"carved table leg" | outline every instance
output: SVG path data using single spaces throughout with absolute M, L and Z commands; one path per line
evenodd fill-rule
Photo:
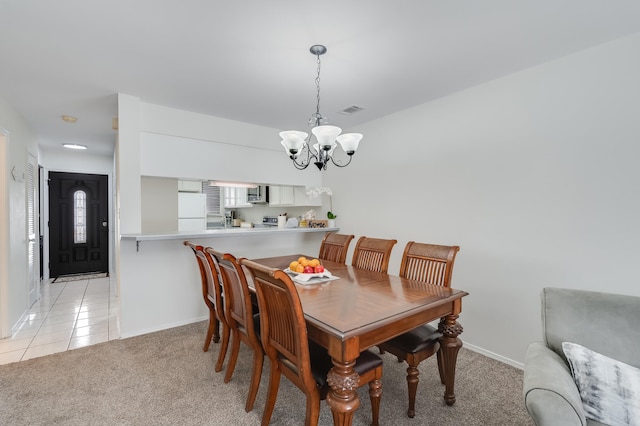
M 456 400 L 454 392 L 455 370 L 458 351 L 462 346 L 462 342 L 457 336 L 462 333 L 463 329 L 461 325 L 457 322 L 458 315 L 449 315 L 441 319 L 438 328 L 443 335 L 440 344 L 440 348 L 442 359 L 442 365 L 444 368 L 444 376 L 445 390 L 444 399 L 446 404 L 450 406 L 454 404 Z
M 359 407 L 360 402 L 356 392 L 359 382 L 359 375 L 352 369 L 356 361 L 350 361 L 342 363 L 332 359 L 334 366 L 328 374 L 327 379 L 331 389 L 327 397 L 327 404 L 331 407 L 335 426 L 347 426 L 352 424 L 353 416 L 354 411 Z

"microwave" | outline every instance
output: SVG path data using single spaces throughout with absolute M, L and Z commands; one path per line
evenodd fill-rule
M 265 203 L 269 203 L 269 190 L 268 186 L 264 185 L 259 185 L 254 188 L 247 188 L 247 202 L 254 204 Z

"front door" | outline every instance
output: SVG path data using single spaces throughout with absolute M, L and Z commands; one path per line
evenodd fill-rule
M 108 272 L 109 249 L 108 242 L 108 180 L 106 175 L 84 174 L 57 172 L 49 172 L 49 226 L 50 246 L 49 250 L 50 264 L 50 278 L 62 275 L 96 272 Z

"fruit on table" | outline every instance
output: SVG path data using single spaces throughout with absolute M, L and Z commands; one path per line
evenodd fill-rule
M 323 272 L 324 270 L 319 260 L 314 258 L 310 260 L 303 256 L 301 256 L 296 260 L 292 261 L 289 265 L 289 270 L 293 272 L 300 273 L 316 273 Z M 322 270 L 320 271 L 316 270 L 319 266 Z
M 314 272 L 317 273 L 323 273 L 324 271 L 325 270 L 323 265 L 316 265 L 314 268 Z

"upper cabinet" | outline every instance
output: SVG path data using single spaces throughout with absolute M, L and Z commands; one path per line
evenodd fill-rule
M 223 199 L 223 204 L 224 208 L 238 208 L 251 207 L 253 205 L 247 202 L 247 188 L 237 187 L 222 187 Z
M 202 192 L 202 182 L 200 181 L 182 180 L 178 180 L 178 191 L 181 192 Z
M 269 186 L 269 206 L 291 206 L 295 204 L 294 191 L 294 186 Z
M 269 206 L 322 206 L 322 197 L 310 198 L 306 195 L 305 186 L 269 186 Z

